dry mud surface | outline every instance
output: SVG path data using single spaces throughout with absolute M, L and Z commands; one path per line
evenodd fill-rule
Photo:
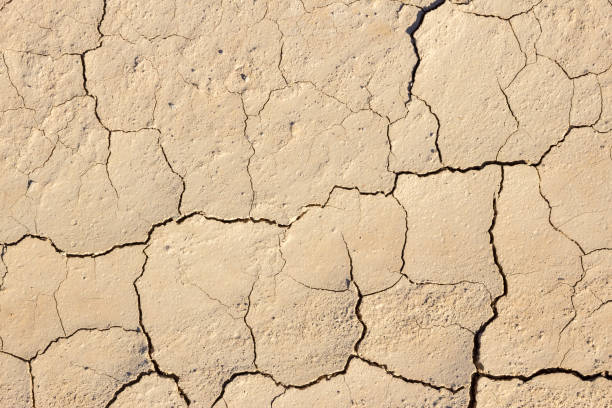
M 358 407 L 519 408 L 535 407 L 612 408 L 612 7 L 610 0 L 189 0 L 0 0 L 0 408 Z

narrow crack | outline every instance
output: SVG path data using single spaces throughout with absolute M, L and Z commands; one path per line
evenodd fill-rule
M 580 264 L 582 271 L 580 278 L 572 285 L 571 284 L 571 289 L 572 293 L 570 297 L 571 306 L 572 306 L 573 315 L 563 327 L 560 331 L 557 346 L 557 350 L 561 341 L 561 337 L 564 332 L 571 324 L 576 318 L 578 313 L 575 305 L 574 300 L 576 293 L 576 288 L 579 283 L 583 281 L 586 276 L 586 270 L 584 269 L 583 256 L 585 255 L 580 255 Z
M 278 22 L 274 21 L 278 29 L 281 34 L 281 41 L 280 54 L 278 63 L 277 68 L 283 80 L 288 87 L 289 83 L 284 72 L 281 67 L 283 58 L 284 47 L 284 43 L 283 38 L 284 35 L 280 29 Z
M 182 189 L 180 193 L 179 198 L 177 205 L 177 212 L 179 216 L 183 214 L 181 210 L 182 205 L 183 197 L 186 190 L 186 185 L 185 178 L 174 169 L 169 160 L 161 142 L 161 133 L 158 129 L 154 129 L 158 131 L 158 137 L 157 142 L 163 157 L 167 165 L 171 172 L 180 178 L 182 185 Z
M 403 275 L 403 273 L 406 263 L 405 255 L 408 239 L 409 224 L 408 217 L 408 213 L 406 209 L 399 199 L 395 195 L 391 194 L 391 196 L 397 203 L 400 207 L 404 213 L 405 225 L 404 237 L 404 241 L 402 245 L 401 258 L 401 265 L 399 269 L 400 275 Z
M 539 182 L 538 187 L 539 193 L 541 197 L 546 203 L 548 207 L 548 222 L 551 227 L 557 232 L 570 241 L 577 247 L 582 255 L 585 255 L 586 253 L 582 246 L 574 239 L 570 237 L 564 232 L 555 225 L 552 221 L 552 210 L 553 208 L 549 200 L 545 195 L 542 189 L 542 179 L 539 168 L 535 168 L 537 173 Z
M 607 299 L 609 300 L 602 301 L 600 300 L 601 304 L 588 314 L 589 318 L 590 317 L 605 306 L 611 303 L 612 303 L 612 299 Z
M 36 352 L 34 356 L 29 359 L 23 359 L 26 361 L 33 361 L 39 356 L 46 353 L 50 347 L 62 340 L 68 339 L 74 336 L 79 333 L 84 332 L 104 332 L 109 331 L 113 329 L 120 329 L 126 332 L 139 332 L 134 329 L 127 329 L 121 326 L 116 325 L 112 325 L 104 328 L 80 328 L 67 335 L 60 336 L 52 340 L 42 349 Z
M 98 22 L 97 27 L 99 38 L 97 46 L 86 50 L 79 54 L 74 54 L 79 56 L 81 61 L 82 71 L 82 86 L 85 92 L 85 95 L 91 98 L 94 102 L 94 115 L 97 121 L 107 132 L 107 144 L 108 154 L 104 164 L 107 177 L 117 200 L 117 209 L 119 205 L 119 196 L 118 191 L 112 181 L 108 168 L 110 157 L 112 153 L 111 148 L 111 143 L 112 131 L 103 122 L 99 114 L 98 107 L 98 100 L 97 96 L 91 93 L 88 87 L 88 81 L 86 73 L 86 65 L 85 58 L 87 53 L 98 49 L 102 47 L 104 34 L 101 31 L 101 26 L 106 16 L 107 0 L 103 0 L 102 14 Z
M 61 141 L 58 131 L 57 138 L 53 145 L 53 146 L 50 152 L 43 162 L 39 165 L 30 170 L 27 174 L 29 181 L 33 173 L 40 169 L 44 168 L 50 160 L 54 154 L 57 148 L 58 144 L 60 144 L 65 147 L 67 146 Z M 49 142 L 53 143 L 45 134 L 44 130 L 38 129 L 46 137 Z M 70 123 L 72 121 L 72 120 L 68 122 Z M 66 129 L 68 126 L 66 124 Z
M 344 289 L 332 289 L 320 287 L 315 287 L 302 282 L 290 275 L 287 275 L 288 278 L 299 285 L 310 290 L 322 291 L 326 292 L 339 293 L 344 293 L 350 290 L 348 287 Z
M 386 168 L 387 172 L 392 172 L 390 169 L 390 159 L 393 154 L 393 147 L 390 136 L 390 128 L 392 124 L 387 116 L 386 121 L 386 131 L 385 129 L 387 143 L 389 147 L 389 149 L 386 160 Z
M 256 284 L 258 281 L 259 277 L 254 281 L 247 298 L 248 302 L 247 310 L 243 317 L 244 324 L 245 324 L 249 331 L 253 345 L 253 366 L 258 370 L 257 361 L 257 348 L 255 336 L 252 328 L 247 321 L 247 318 L 251 308 L 252 303 L 251 296 L 254 290 Z
M 105 332 L 114 329 L 120 329 L 126 332 L 140 332 L 140 330 L 126 329 L 120 326 L 115 325 L 104 328 L 80 328 L 68 335 L 60 336 L 52 340 L 42 349 L 37 351 L 34 356 L 28 359 L 12 353 L 0 349 L 0 353 L 10 356 L 28 364 L 31 381 L 31 396 L 33 403 L 33 408 L 36 408 L 35 402 L 34 383 L 34 376 L 32 372 L 32 362 L 45 353 L 55 344 L 62 340 L 68 339 L 82 332 Z
M 431 114 L 434 118 L 437 124 L 436 132 L 436 136 L 434 142 L 439 161 L 442 166 L 444 166 L 444 163 L 441 150 L 439 144 L 439 140 L 441 125 L 439 118 L 435 112 L 433 111 L 432 107 L 426 100 L 422 98 L 417 95 L 413 94 L 415 98 L 423 103 L 428 109 Z
M 496 160 L 498 160 L 499 156 L 504 148 L 510 140 L 515 135 L 521 130 L 520 125 L 518 118 L 514 112 L 511 105 L 507 94 L 498 81 L 497 80 L 499 91 L 503 94 L 506 105 L 514 120 L 516 125 L 516 130 L 510 133 L 504 142 L 499 148 L 496 155 Z M 526 65 L 515 75 L 515 76 L 510 83 L 511 84 L 518 75 Z
M 479 17 L 488 18 L 492 18 L 500 20 L 509 22 L 512 18 L 531 12 L 534 8 L 540 4 L 544 0 L 541 0 L 537 2 L 538 3 L 532 5 L 529 9 L 519 12 L 511 14 L 509 17 L 501 17 L 497 15 L 481 13 L 474 12 L 465 10 L 460 11 L 467 14 L 471 14 Z
M 509 100 L 508 96 L 504 90 L 498 80 L 497 84 L 498 84 L 499 91 L 503 94 L 507 107 L 515 121 L 517 127 L 517 131 L 518 131 L 520 127 L 520 123 L 516 115 L 513 110 Z
M 568 113 L 568 125 L 569 127 L 572 123 L 572 112 L 574 109 L 574 98 L 576 94 L 576 83 L 575 79 L 570 79 L 571 83 L 571 96 L 569 100 L 570 102 L 570 107 Z M 594 123 L 591 123 L 590 126 L 594 126 Z
M 5 67 L 8 80 L 11 85 L 11 86 L 15 91 L 17 95 L 21 100 L 22 104 L 22 108 L 27 108 L 25 102 L 24 96 L 20 94 L 19 90 L 14 83 L 11 77 L 10 70 L 7 63 L 3 52 L 2 55 L 2 60 Z M 19 107 L 15 109 L 20 109 Z
M 5 278 L 8 273 L 8 268 L 5 262 L 4 257 L 6 250 L 7 247 L 3 244 L 0 250 L 0 262 L 4 268 L 4 271 L 0 277 L 0 292 L 3 288 Z M 3 342 L 0 342 L 1 347 L 2 343 Z M 0 351 L 2 348 L 0 347 Z
M 64 333 L 65 336 L 67 333 L 60 313 L 56 294 L 59 289 L 59 286 L 58 289 L 54 292 L 53 297 L 54 300 L 56 313 L 63 333 Z
M 32 366 L 31 361 L 28 361 L 28 369 L 30 377 L 31 395 L 32 404 L 32 408 L 36 408 L 36 404 L 34 388 L 34 376 L 32 370 Z
M 246 167 L 246 171 L 249 177 L 249 180 L 251 192 L 251 197 L 249 209 L 249 218 L 251 215 L 255 201 L 255 193 L 253 179 L 252 175 L 250 171 L 251 161 L 256 154 L 253 142 L 249 138 L 247 134 L 247 129 L 249 116 L 247 113 L 242 92 L 238 95 L 240 96 L 242 111 L 244 116 L 243 127 L 243 135 L 245 139 L 249 145 L 251 150 L 251 154 L 248 158 Z M 268 100 L 265 102 L 269 101 L 272 91 L 268 94 Z M 263 106 L 260 111 L 263 110 Z
M 270 408 L 274 408 L 273 407 L 275 401 L 286 393 L 287 389 L 283 389 L 282 393 L 281 393 L 273 398 L 272 399 L 270 403 Z
M 518 45 L 519 49 L 523 55 L 524 59 L 523 67 L 519 70 L 519 72 L 528 65 L 527 60 L 528 62 L 528 57 L 526 51 L 527 50 L 524 50 L 522 45 L 519 39 L 512 23 L 508 18 L 507 22 Z M 512 83 L 518 74 L 518 72 L 514 77 L 510 84 Z
M 119 203 L 119 196 L 118 191 L 115 186 L 111 178 L 109 170 L 109 163 L 112 152 L 111 146 L 112 134 L 109 130 L 108 137 L 108 147 L 107 145 L 108 153 L 105 163 L 105 171 L 110 184 L 115 194 L 115 196 L 117 201 L 116 205 L 118 209 Z
M 574 300 L 576 293 L 576 286 L 586 277 L 586 272 L 584 268 L 583 258 L 586 254 L 585 250 L 582 247 L 577 241 L 570 237 L 552 222 L 552 206 L 542 189 L 542 177 L 539 168 L 535 168 L 538 176 L 538 190 L 541 197 L 546 203 L 548 210 L 548 223 L 555 231 L 574 244 L 578 249 L 580 253 L 580 264 L 582 272 L 580 277 L 574 284 L 570 286 L 572 293 L 570 298 L 573 314 L 571 318 L 567 322 L 560 331 L 558 341 L 557 348 L 561 341 L 561 337 L 564 332 L 577 317 L 577 312 Z
M 87 85 L 88 79 L 87 81 L 86 71 L 85 56 L 88 52 L 93 51 L 101 47 L 102 43 L 101 41 L 100 44 L 95 48 L 87 50 L 81 54 L 79 54 L 81 59 L 82 69 L 83 87 L 85 91 L 85 95 L 91 98 L 94 102 L 94 115 L 99 124 L 108 132 L 110 138 L 111 129 L 106 126 L 101 119 L 99 115 L 98 108 L 98 100 L 96 96 L 90 92 Z
M 602 86 L 601 81 L 599 77 L 601 74 L 595 76 L 598 85 L 600 101 L 599 104 L 599 112 L 598 117 L 591 126 L 593 126 L 597 125 L 600 121 L 602 117 L 604 109 L 604 99 Z

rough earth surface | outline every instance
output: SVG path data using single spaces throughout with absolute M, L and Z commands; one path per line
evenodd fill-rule
M 0 0 L 0 408 L 259 408 L 339 407 L 434 408 L 612 407 L 612 3 L 608 0 L 209 0 L 176 1 L 124 0 Z

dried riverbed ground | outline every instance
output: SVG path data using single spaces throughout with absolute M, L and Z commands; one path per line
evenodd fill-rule
M 356 407 L 612 407 L 612 5 L 609 0 L 403 0 L 260 0 L 254 1 L 0 0 L 0 408 Z

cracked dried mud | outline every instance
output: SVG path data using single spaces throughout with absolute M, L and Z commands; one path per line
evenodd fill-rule
M 47 0 L 0 0 L 0 408 L 370 408 L 612 408 L 612 0 Z

